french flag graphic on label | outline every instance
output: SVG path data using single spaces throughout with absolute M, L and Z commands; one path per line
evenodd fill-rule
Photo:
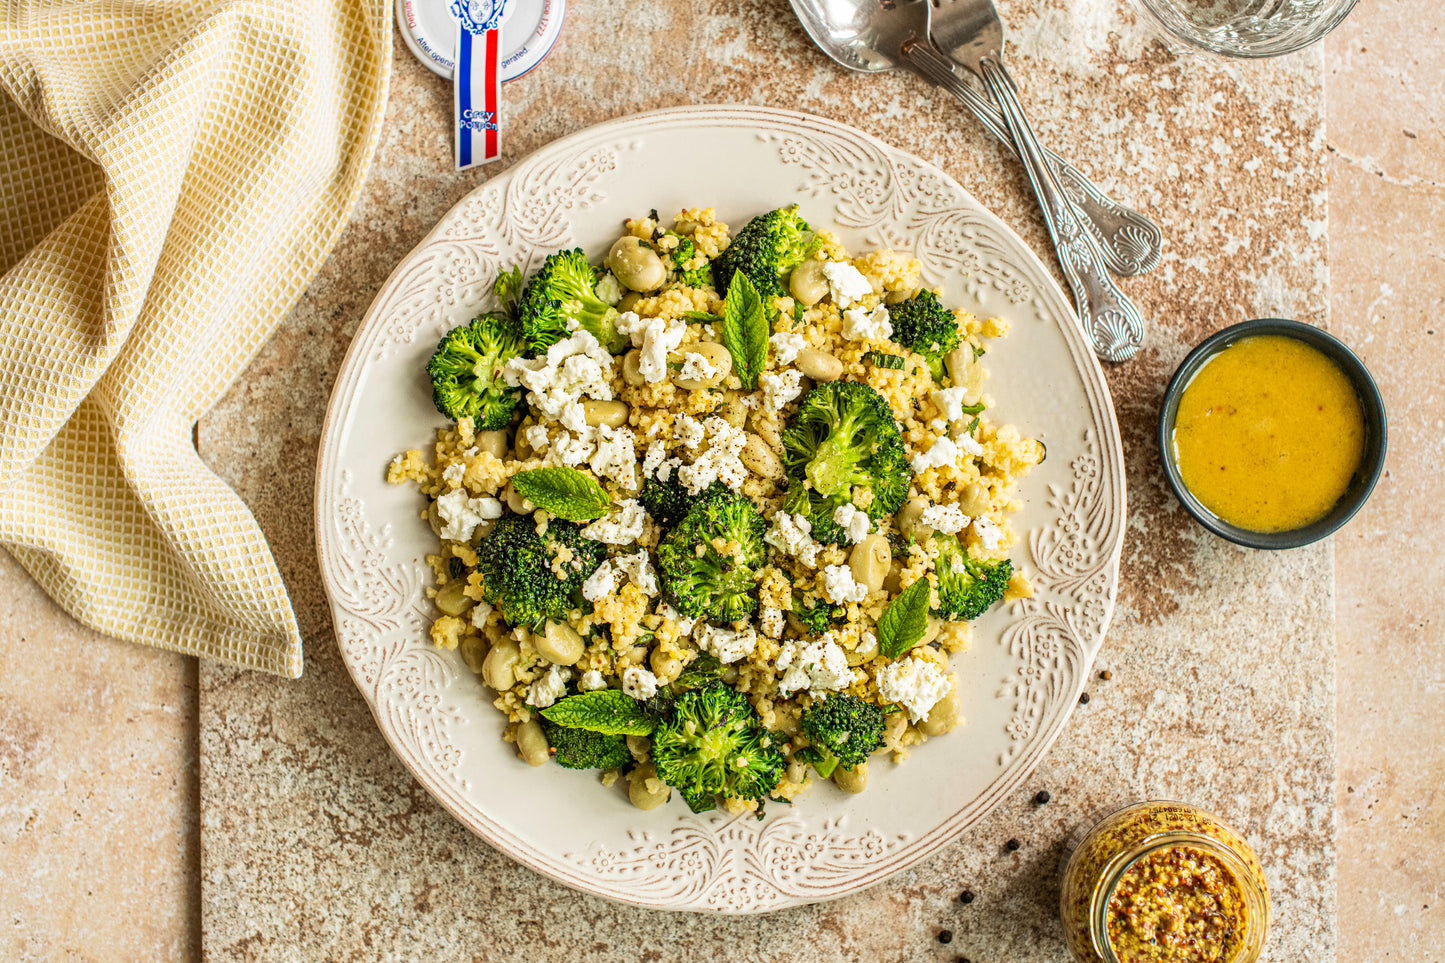
M 454 92 L 454 126 L 456 133 L 456 169 L 462 170 L 497 159 L 500 155 L 500 26 L 507 13 L 508 0 L 452 0 L 450 10 L 456 23 L 457 39 L 457 62 L 453 76 Z

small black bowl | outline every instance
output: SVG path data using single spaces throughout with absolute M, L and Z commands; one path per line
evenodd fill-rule
M 1303 546 L 1330 535 L 1350 520 L 1368 499 L 1384 467 L 1387 445 L 1387 425 L 1384 401 L 1373 378 L 1359 358 L 1341 341 L 1320 329 L 1297 321 L 1278 319 L 1258 319 L 1235 324 L 1207 338 L 1187 356 L 1172 377 L 1165 394 L 1158 425 L 1158 442 L 1167 482 L 1178 500 L 1201 525 L 1222 538 L 1243 546 L 1260 549 L 1289 549 Z M 1200 503 L 1185 486 L 1176 463 L 1172 437 L 1180 399 L 1185 388 L 1204 364 L 1225 348 L 1243 338 L 1260 335 L 1280 335 L 1290 337 L 1316 348 L 1332 360 L 1349 378 L 1360 402 L 1366 430 L 1361 462 L 1344 495 L 1326 516 L 1301 528 L 1277 532 L 1257 532 L 1235 526 L 1218 518 Z

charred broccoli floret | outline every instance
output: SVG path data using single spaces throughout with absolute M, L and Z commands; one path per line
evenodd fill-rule
M 598 274 L 588 262 L 585 253 L 579 248 L 550 254 L 523 291 L 517 307 L 518 319 L 527 352 L 534 355 L 572 334 L 570 322 L 574 322 L 614 353 L 621 350 L 624 340 L 617 328 L 618 310 L 597 297 Z
M 735 272 L 740 271 L 750 279 L 766 305 L 770 298 L 786 295 L 782 281 L 815 246 L 812 231 L 794 205 L 768 212 L 753 219 L 734 236 L 730 244 L 712 263 L 712 271 L 718 292 L 727 291 Z
M 766 523 L 754 504 L 745 496 L 729 493 L 699 501 L 657 547 L 662 586 L 672 604 L 686 616 L 705 618 L 713 622 L 730 623 L 751 615 L 758 607 L 757 585 L 766 557 L 764 538 Z
M 935 382 L 942 384 L 944 376 L 944 357 L 960 344 L 961 334 L 954 314 L 943 306 L 933 292 L 923 289 L 912 297 L 892 306 L 889 311 L 894 341 L 921 355 L 927 360 Z
M 899 428 L 887 401 L 876 390 L 860 382 L 835 381 L 820 384 L 807 395 L 783 436 L 783 462 L 790 484 L 784 507 L 787 511 L 804 514 L 811 524 L 811 537 L 823 543 L 846 544 L 846 532 L 833 520 L 836 509 L 850 502 L 864 510 L 873 520 L 896 510 L 906 497 L 913 476 Z
M 565 768 L 578 769 L 618 769 L 631 763 L 632 758 L 623 735 L 609 735 L 585 729 L 565 727 L 551 722 L 544 717 L 539 717 L 549 745 L 555 752 L 555 761 Z
M 513 626 L 538 627 L 548 619 L 564 619 L 570 609 L 580 604 L 582 583 L 596 570 L 606 552 L 604 544 L 582 537 L 580 525 L 557 518 L 548 520 L 543 536 L 537 533 L 537 524 L 532 517 L 508 512 L 503 515 L 477 546 L 477 569 L 484 576 L 484 600 L 499 608 L 504 618 Z
M 714 808 L 717 796 L 749 800 L 763 800 L 780 782 L 786 763 L 775 737 L 763 726 L 762 721 L 745 696 L 718 681 L 690 690 L 678 696 L 672 713 L 653 734 L 652 753 L 660 779 L 680 792 L 695 813 Z
M 800 720 L 801 729 L 811 745 L 798 753 L 826 778 L 841 764 L 846 769 L 853 769 L 883 745 L 884 721 L 883 712 L 878 706 L 846 693 L 831 695 L 805 709 Z
M 715 481 L 699 495 L 691 495 L 675 476 L 665 482 L 653 476 L 647 479 L 641 492 L 640 499 L 649 516 L 665 529 L 679 523 L 701 500 L 728 493 L 728 489 L 721 481 Z
M 832 625 L 846 622 L 847 618 L 845 606 L 835 604 L 820 596 L 809 598 L 794 589 L 792 597 L 791 614 L 813 635 L 820 635 L 828 630 Z
M 515 329 L 504 316 L 488 314 L 477 318 L 448 332 L 440 341 L 427 366 L 427 372 L 431 380 L 434 404 L 439 412 L 455 420 L 472 417 L 476 430 L 495 430 L 506 426 L 521 396 L 521 389 L 509 387 L 501 377 L 501 371 L 508 361 L 520 355 L 522 346 Z
M 1011 562 L 1007 559 L 975 559 L 967 553 L 956 537 L 936 531 L 931 537 L 938 550 L 935 567 L 939 605 L 934 614 L 939 618 L 951 621 L 976 619 L 992 605 L 1002 599 L 1012 574 Z

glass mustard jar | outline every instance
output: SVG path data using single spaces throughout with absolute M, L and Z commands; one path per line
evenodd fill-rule
M 1109 815 L 1076 838 L 1066 855 L 1062 875 L 1061 914 L 1070 950 L 1078 963 L 1252 963 L 1259 958 L 1267 937 L 1270 915 L 1268 888 L 1261 865 L 1246 840 L 1211 813 L 1183 803 L 1164 801 L 1134 803 Z

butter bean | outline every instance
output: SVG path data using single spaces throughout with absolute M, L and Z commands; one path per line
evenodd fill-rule
M 813 258 L 809 258 L 798 265 L 793 271 L 789 281 L 790 292 L 797 301 L 808 307 L 815 305 L 830 292 L 828 283 L 823 271 L 823 262 Z
M 623 378 L 626 383 L 635 387 L 646 385 L 646 380 L 640 369 L 640 349 L 632 349 L 623 356 L 622 367 Z
M 548 761 L 550 754 L 550 747 L 544 731 L 540 723 L 534 718 L 520 724 L 516 733 L 516 742 L 519 754 L 528 764 L 535 767 L 540 766 Z
M 520 647 L 515 641 L 507 639 L 492 647 L 484 660 L 481 673 L 485 683 L 499 693 L 511 688 L 517 682 L 515 672 L 517 664 L 520 659 Z
M 435 600 L 438 609 L 447 615 L 457 617 L 461 616 L 473 607 L 475 601 L 464 594 L 467 584 L 465 579 L 454 579 L 443 586 L 438 590 Z
M 638 238 L 630 235 L 619 238 L 612 246 L 605 260 L 606 266 L 624 287 L 637 292 L 654 291 L 666 281 L 666 269 L 657 253 Z
M 587 399 L 582 401 L 584 412 L 584 417 L 587 424 L 594 427 L 605 425 L 611 428 L 617 428 L 627 423 L 629 412 L 629 408 L 624 402 L 614 400 L 602 401 Z
M 930 617 L 926 626 L 924 635 L 920 638 L 919 645 L 925 645 L 931 643 L 937 639 L 941 631 L 943 624 L 942 620 L 935 617 Z
M 463 638 L 459 646 L 460 653 L 465 663 L 473 673 L 480 674 L 482 669 L 487 650 L 486 642 L 479 636 L 471 635 Z
M 784 475 L 784 469 L 781 461 L 773 450 L 761 436 L 755 433 L 748 433 L 740 457 L 745 466 L 760 477 L 770 479 L 781 479 Z
M 832 778 L 837 787 L 846 792 L 854 794 L 861 793 L 866 789 L 868 780 L 868 765 L 866 761 L 849 770 L 840 765 L 834 772 Z
M 686 345 L 668 360 L 685 363 L 689 353 L 702 355 L 715 369 L 715 374 L 705 378 L 682 378 L 679 372 L 673 372 L 672 381 L 676 386 L 685 390 L 697 390 L 718 385 L 731 373 L 733 362 L 730 352 L 722 345 L 712 342 L 699 342 Z
M 575 665 L 582 656 L 585 646 L 581 636 L 568 623 L 547 620 L 543 634 L 534 634 L 532 638 L 533 644 L 541 656 L 554 664 L 568 666 Z
M 532 446 L 526 441 L 525 434 L 526 430 L 537 422 L 529 416 L 522 421 L 517 428 L 514 445 L 516 458 L 523 460 L 530 458 L 534 452 Z
M 670 683 L 680 675 L 683 669 L 682 661 L 674 656 L 666 654 L 660 647 L 652 651 L 649 658 L 651 669 L 660 683 Z
M 912 537 L 920 541 L 931 536 L 933 530 L 931 526 L 926 525 L 921 522 L 922 513 L 929 507 L 929 499 L 923 496 L 916 496 L 907 500 L 895 515 L 895 523 L 900 533 L 906 537 Z
M 657 777 L 655 765 L 649 761 L 638 765 L 629 776 L 629 798 L 633 805 L 642 810 L 654 810 L 666 802 L 670 793 L 670 788 Z
M 803 348 L 799 351 L 795 360 L 795 365 L 803 374 L 817 382 L 836 381 L 843 375 L 844 365 L 839 359 L 832 355 L 809 346 Z
M 947 695 L 934 705 L 925 719 L 917 727 L 921 732 L 931 737 L 944 734 L 959 725 L 962 719 L 961 706 L 956 688 L 952 688 Z
M 982 366 L 975 358 L 973 348 L 965 344 L 951 351 L 945 358 L 945 368 L 953 387 L 965 387 L 964 404 L 975 405 L 981 397 L 984 374 Z
M 620 313 L 621 312 L 633 311 L 642 297 L 640 293 L 633 291 L 629 291 L 623 295 L 617 306 Z
M 867 587 L 870 592 L 878 591 L 882 587 L 892 562 L 892 552 L 886 536 L 880 533 L 875 533 L 860 540 L 850 553 L 849 565 L 854 581 Z
M 535 505 L 521 495 L 509 480 L 503 491 L 503 498 L 508 508 L 513 512 L 519 514 L 526 514 L 535 510 Z
M 965 487 L 959 498 L 958 506 L 961 511 L 970 516 L 978 516 L 986 513 L 991 505 L 987 489 L 981 484 L 974 482 Z
M 480 451 L 488 453 L 500 459 L 505 456 L 508 446 L 508 436 L 505 430 L 482 431 L 476 435 L 476 445 Z

